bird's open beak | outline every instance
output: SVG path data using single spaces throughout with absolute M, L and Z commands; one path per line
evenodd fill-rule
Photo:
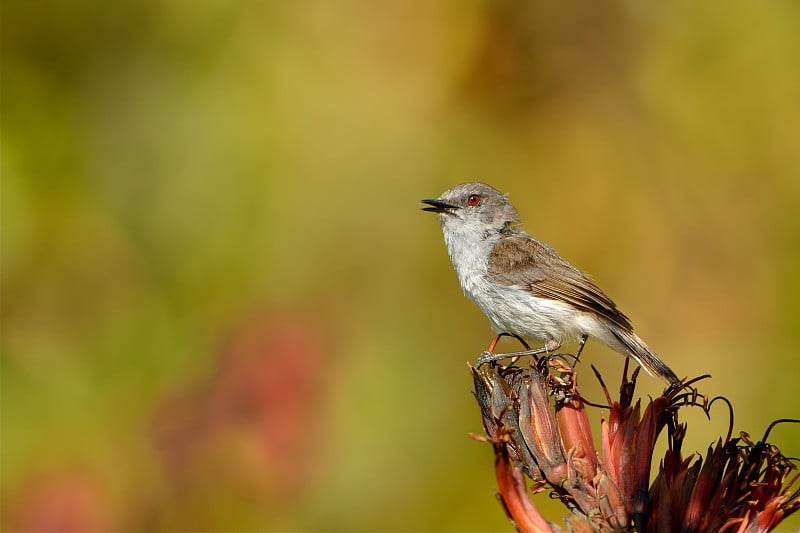
M 425 211 L 439 213 L 449 213 L 458 207 L 436 199 L 422 199 L 421 202 L 430 206 L 431 207 L 423 207 L 422 210 Z

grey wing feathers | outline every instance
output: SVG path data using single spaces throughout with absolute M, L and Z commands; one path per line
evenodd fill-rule
M 506 285 L 527 284 L 534 296 L 567 302 L 579 309 L 597 314 L 626 330 L 631 331 L 632 327 L 629 320 L 604 293 L 581 272 L 573 267 L 550 247 L 525 234 L 521 234 L 514 236 L 507 236 L 496 244 L 488 262 L 489 272 L 498 282 Z

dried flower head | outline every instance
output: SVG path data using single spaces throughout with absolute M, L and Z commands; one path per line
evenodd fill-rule
M 730 433 L 709 447 L 706 457 L 683 456 L 681 449 L 688 425 L 678 421 L 679 409 L 689 406 L 699 407 L 707 414 L 715 401 L 699 394 L 694 385 L 707 375 L 667 388 L 661 396 L 649 400 L 642 411 L 642 400 L 633 400 L 638 369 L 629 377 L 626 363 L 618 399 L 614 400 L 595 369 L 606 397 L 607 406 L 591 406 L 579 394 L 575 372 L 560 355 L 537 360 L 528 367 L 487 365 L 472 369 L 476 396 L 481 409 L 487 441 L 493 444 L 500 502 L 519 531 L 545 532 L 565 530 L 545 520 L 531 500 L 532 494 L 548 490 L 571 510 L 565 526 L 567 531 L 704 532 L 764 532 L 772 530 L 783 519 L 800 508 L 800 489 L 792 489 L 798 477 L 794 463 L 766 441 L 772 428 L 783 419 L 771 424 L 762 439 L 754 443 L 746 433 L 734 439 Z M 599 453 L 588 422 L 587 406 L 609 410 L 602 418 Z M 668 447 L 651 484 L 651 469 L 656 440 L 666 427 Z

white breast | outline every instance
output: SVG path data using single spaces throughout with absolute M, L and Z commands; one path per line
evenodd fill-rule
M 536 297 L 523 287 L 501 285 L 492 281 L 488 274 L 488 260 L 491 250 L 500 235 L 487 237 L 469 233 L 469 228 L 459 225 L 444 233 L 448 251 L 464 293 L 478 305 L 487 317 L 495 331 L 515 334 L 528 339 L 556 340 L 562 342 L 581 338 L 586 326 L 594 330 L 593 319 L 566 303 Z

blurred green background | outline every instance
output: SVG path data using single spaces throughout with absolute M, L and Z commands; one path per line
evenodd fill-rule
M 2 18 L 2 525 L 4 530 L 510 530 L 495 497 L 491 448 L 466 436 L 481 429 L 466 363 L 483 350 L 493 335 L 481 313 L 461 295 L 434 216 L 419 211 L 419 202 L 463 181 L 482 179 L 511 194 L 529 229 L 595 278 L 680 376 L 714 374 L 702 390 L 727 396 L 736 408 L 735 428 L 759 438 L 772 419 L 798 416 L 800 311 L 800 9 L 795 2 L 552 3 L 475 0 L 247 2 L 243 1 L 6 2 Z M 591 341 L 583 358 L 585 394 L 600 399 L 587 365 L 593 362 L 615 388 L 623 359 Z M 686 452 L 702 451 L 728 428 L 722 405 L 711 422 L 692 418 Z M 800 456 L 800 430 L 783 424 L 769 438 L 788 455 Z M 543 496 L 538 499 L 549 518 L 559 519 L 566 511 Z M 662 385 L 644 376 L 640 392 L 657 395 Z

